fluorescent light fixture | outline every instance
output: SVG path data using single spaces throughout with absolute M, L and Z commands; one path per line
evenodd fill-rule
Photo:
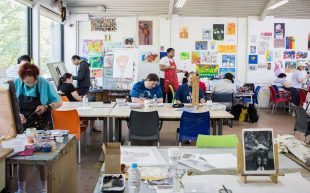
M 272 5 L 267 9 L 271 10 L 269 9 L 275 9 L 289 2 L 289 0 L 280 0 L 280 1 Z
M 175 5 L 176 8 L 182 8 L 183 7 L 187 0 L 178 0 Z

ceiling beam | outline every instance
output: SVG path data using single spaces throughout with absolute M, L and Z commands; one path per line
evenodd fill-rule
M 174 4 L 174 0 L 170 0 L 169 3 L 168 17 L 169 18 L 171 18 L 173 11 Z
M 268 8 L 272 5 L 276 3 L 276 0 L 269 0 L 269 1 L 263 11 L 261 15 L 260 20 L 263 21 L 268 14 L 269 13 L 269 9 Z

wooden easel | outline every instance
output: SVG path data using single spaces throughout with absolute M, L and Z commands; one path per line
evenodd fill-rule
M 268 176 L 270 177 L 272 182 L 276 184 L 278 183 L 278 176 L 283 176 L 283 174 L 280 174 L 279 171 L 279 167 L 278 148 L 278 144 L 274 144 L 274 151 L 275 169 L 275 174 L 244 174 L 244 159 L 243 148 L 243 144 L 241 143 L 240 142 L 237 146 L 237 173 L 240 177 L 241 182 L 243 183 L 247 183 L 247 177 L 250 176 Z
M 199 76 L 194 75 L 196 76 L 193 77 L 192 88 L 192 106 L 198 108 L 199 102 Z

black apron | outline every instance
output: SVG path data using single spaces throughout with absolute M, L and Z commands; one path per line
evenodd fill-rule
M 18 98 L 18 100 L 20 109 L 20 113 L 24 115 L 27 120 L 27 121 L 23 126 L 24 130 L 28 129 L 26 128 L 34 127 L 38 130 L 46 130 L 50 119 L 51 115 L 50 111 L 47 111 L 40 115 L 35 114 L 37 113 L 32 114 L 36 109 L 37 107 L 41 105 L 39 87 L 37 83 L 36 85 L 36 97 L 30 96 L 24 96 L 22 93 Z M 24 89 L 24 81 L 21 86 L 22 90 Z

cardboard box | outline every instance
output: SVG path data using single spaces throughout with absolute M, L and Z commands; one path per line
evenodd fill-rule
M 104 143 L 103 146 L 102 146 L 105 158 L 105 163 L 104 161 L 105 167 L 105 173 L 108 174 L 120 174 L 121 172 L 121 149 L 120 151 L 121 144 L 119 143 L 108 143 L 105 145 Z

